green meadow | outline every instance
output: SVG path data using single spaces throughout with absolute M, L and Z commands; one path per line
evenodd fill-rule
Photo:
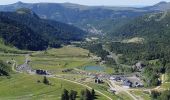
M 61 94 L 64 88 L 65 89 L 70 90 L 74 90 L 78 91 L 78 98 L 80 94 L 80 92 L 82 89 L 86 89 L 87 88 L 80 85 L 66 81 L 61 79 L 53 78 L 48 78 L 51 84 L 52 85 L 46 85 L 42 83 L 43 77 L 44 76 L 33 75 L 31 76 L 27 74 L 13 74 L 10 78 L 2 77 L 0 79 L 0 100 L 60 100 Z M 104 96 L 97 94 L 98 96 L 96 97 L 100 100 L 108 100 Z M 42 82 L 39 83 L 37 82 L 38 80 Z

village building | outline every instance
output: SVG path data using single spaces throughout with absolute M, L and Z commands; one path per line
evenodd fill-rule
M 95 79 L 95 83 L 99 84 L 103 83 L 103 80 L 97 77 Z
M 137 69 L 141 69 L 145 67 L 145 66 L 142 61 L 139 62 L 135 64 L 135 65 Z
M 124 88 L 128 88 L 132 87 L 132 83 L 133 84 L 130 80 L 126 79 L 124 80 L 123 81 L 123 86 Z
M 38 69 L 37 71 L 36 69 L 36 74 L 43 75 L 49 75 L 49 73 L 45 70 Z

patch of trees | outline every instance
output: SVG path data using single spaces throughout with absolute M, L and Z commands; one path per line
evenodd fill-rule
M 77 91 L 71 90 L 70 89 L 70 93 L 68 90 L 64 89 L 62 95 L 61 96 L 61 100 L 76 100 L 77 96 Z
M 152 86 L 157 86 L 161 84 L 161 81 L 157 78 L 159 78 L 159 73 L 156 68 L 154 70 L 154 67 L 148 66 L 144 69 L 143 75 L 145 76 L 144 82 L 145 80 L 146 84 L 145 86 L 147 87 Z M 152 74 L 151 75 L 151 73 L 152 73 Z
M 153 100 L 170 100 L 170 91 L 168 90 L 162 92 L 152 91 L 151 96 Z
M 105 58 L 106 64 L 107 66 L 114 67 L 116 66 L 116 63 L 114 59 L 112 58 Z
M 0 60 L 0 76 L 9 76 L 11 72 L 11 67 L 4 62 Z
M 87 89 L 83 90 L 82 90 L 80 94 L 80 100 L 94 100 L 96 95 L 94 89 L 93 89 L 90 91 Z M 62 95 L 61 96 L 61 100 L 76 100 L 77 96 L 77 91 L 72 90 L 68 91 L 69 90 L 64 89 Z
M 109 51 L 108 53 L 105 49 L 104 51 L 101 43 L 95 43 L 97 44 L 93 43 L 88 43 L 90 44 L 82 44 L 80 47 L 87 49 L 92 53 L 93 53 L 99 57 L 101 57 L 102 61 L 103 60 L 107 59 L 107 55 L 109 55 Z
M 80 96 L 80 100 L 94 100 L 95 98 L 95 92 L 93 88 L 92 91 L 90 91 L 87 89 L 83 90 L 82 89 Z
M 47 77 L 45 76 L 44 75 L 43 82 L 45 85 L 50 85 L 50 83 Z

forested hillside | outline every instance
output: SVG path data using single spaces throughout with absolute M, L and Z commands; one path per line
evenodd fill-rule
M 13 21 L 7 18 L 0 16 L 0 35 L 3 39 L 5 43 L 5 44 L 9 45 L 13 45 L 20 49 L 38 50 L 40 50 L 44 49 L 48 47 L 48 43 L 47 41 L 43 39 L 43 37 L 37 34 L 31 30 L 31 29 L 24 25 L 20 24 L 15 21 Z
M 119 36 L 130 37 L 139 36 L 147 38 L 151 39 L 154 35 L 154 38 L 150 40 L 156 39 L 154 40 L 157 40 L 162 38 L 166 38 L 169 34 L 168 35 L 170 27 L 169 24 L 170 26 L 170 19 L 169 21 L 170 16 L 170 12 L 166 11 L 165 12 L 155 13 L 150 14 L 136 18 L 137 19 L 132 20 L 128 23 L 124 25 L 120 28 L 115 31 L 115 34 L 110 34 L 114 36 L 116 35 Z
M 113 51 L 116 51 L 116 53 L 124 53 L 127 55 L 128 55 L 137 60 L 142 59 L 150 60 L 159 59 L 163 57 L 166 57 L 166 60 L 169 60 L 170 57 L 168 56 L 170 52 L 169 50 L 170 46 L 169 47 L 170 38 L 169 40 L 170 34 L 169 35 L 170 31 L 170 12 L 163 12 L 159 13 L 155 13 L 143 16 L 140 17 L 135 19 L 122 27 L 115 32 L 115 34 L 110 34 L 113 36 L 117 36 L 127 38 L 137 37 L 141 37 L 144 38 L 144 43 L 138 44 L 130 43 L 132 44 L 122 43 L 111 43 L 113 44 L 112 46 L 116 45 L 117 48 L 112 48 Z
M 134 37 L 143 38 L 143 41 L 139 43 L 117 42 L 113 42 L 109 44 L 108 45 L 109 50 L 117 54 L 122 54 L 119 58 L 119 62 L 123 64 L 133 65 L 138 62 L 141 61 L 145 62 L 146 67 L 147 66 L 143 72 L 147 81 L 149 80 L 148 84 L 153 85 L 155 86 L 159 84 L 158 80 L 153 80 L 158 78 L 160 73 L 167 73 L 167 75 L 170 71 L 170 66 L 169 68 L 170 62 L 170 44 L 169 46 L 170 41 L 169 36 L 170 38 L 170 12 L 166 11 L 167 12 L 155 13 L 154 13 L 139 17 L 126 24 L 122 27 L 118 29 L 113 33 L 115 34 L 109 34 L 112 36 L 123 37 L 123 39 L 130 39 Z M 149 74 L 152 73 L 152 75 Z
M 35 13 L 28 9 L 22 8 L 23 9 L 19 9 L 15 12 L 0 12 L 1 24 L 0 24 L 1 36 L 4 40 L 6 44 L 10 44 L 15 46 L 20 49 L 37 50 L 41 50 L 45 49 L 49 46 L 54 47 L 58 47 L 62 44 L 66 44 L 70 42 L 71 41 L 77 41 L 83 39 L 83 38 L 86 34 L 87 33 L 83 31 L 73 26 L 72 26 L 62 23 L 50 20 L 44 20 L 39 18 Z

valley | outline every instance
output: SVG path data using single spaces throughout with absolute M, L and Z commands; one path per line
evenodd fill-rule
M 75 72 L 61 72 L 64 70 L 70 69 L 83 66 L 90 64 L 95 61 L 91 60 L 89 61 L 87 58 L 88 51 L 84 50 L 80 48 L 72 47 L 65 47 L 61 49 L 52 49 L 48 51 L 46 51 L 50 53 L 45 56 L 44 52 L 35 52 L 31 53 L 29 58 L 31 62 L 30 63 L 33 69 L 41 69 L 46 70 L 52 73 L 52 77 L 47 75 L 52 85 L 50 86 L 46 86 L 42 84 L 44 83 L 37 83 L 37 81 L 42 79 L 43 77 L 40 75 L 36 75 L 27 73 L 27 70 L 24 70 L 25 71 L 23 74 L 23 70 L 21 70 L 15 71 L 16 69 L 15 68 L 24 63 L 25 58 L 25 54 L 19 54 L 12 57 L 11 55 L 7 55 L 3 54 L 3 57 L 0 58 L 4 61 L 10 61 L 10 59 L 14 59 L 16 62 L 14 63 L 18 63 L 14 66 L 14 73 L 12 75 L 9 79 L 2 78 L 1 85 L 6 87 L 5 84 L 7 84 L 10 86 L 8 89 L 4 88 L 2 93 L 0 93 L 3 97 L 0 99 L 16 99 L 25 98 L 26 100 L 30 98 L 35 99 L 41 98 L 44 97 L 49 99 L 52 98 L 57 98 L 60 100 L 60 95 L 59 95 L 63 88 L 71 89 L 82 89 L 88 88 L 93 89 L 87 85 L 82 81 L 80 80 L 85 79 L 89 77 L 84 74 L 80 75 L 73 73 L 77 73 L 76 69 L 75 68 Z M 105 90 L 107 95 L 106 95 L 101 92 L 96 90 L 96 92 L 100 95 L 99 99 L 118 98 Z M 17 90 L 17 86 L 18 88 L 20 86 L 24 88 Z M 80 88 L 76 86 L 82 85 L 84 86 Z M 56 56 L 61 57 L 60 59 L 57 59 Z M 8 83 L 12 81 L 13 81 L 12 85 Z M 76 54 L 76 51 L 79 51 L 79 54 Z M 68 63 L 66 67 L 65 65 L 66 61 Z M 37 64 L 32 64 L 36 61 L 39 61 L 35 63 Z M 8 93 L 8 96 L 3 94 Z M 107 86 L 103 86 L 107 89 Z M 10 94 L 14 92 L 16 93 L 14 94 Z M 54 58 L 52 60 L 52 57 L 56 57 Z M 93 79 L 91 79 L 93 84 Z M 62 88 L 60 87 L 62 83 Z M 73 86 L 77 87 L 76 88 L 72 87 Z M 10 90 L 10 87 L 11 87 L 12 90 Z M 67 88 L 68 83 L 69 85 Z M 72 83 L 71 87 L 70 86 Z M 22 92 L 25 91 L 24 93 Z
M 23 98 L 28 99 L 35 99 L 44 98 L 52 100 L 58 98 L 57 100 L 60 100 L 60 95 L 59 95 L 63 88 L 66 88 L 70 90 L 72 89 L 77 91 L 81 91 L 81 89 L 85 89 L 86 88 L 91 89 L 93 88 L 99 96 L 96 97 L 100 100 L 106 99 L 104 100 L 108 100 L 121 99 L 132 100 L 130 99 L 137 100 L 147 98 L 149 98 L 144 100 L 149 100 L 150 96 L 146 93 L 143 91 L 149 91 L 149 88 L 148 90 L 144 88 L 134 89 L 133 88 L 127 89 L 115 81 L 110 80 L 111 75 L 106 71 L 90 71 L 84 70 L 81 67 L 93 65 L 96 66 L 96 60 L 88 58 L 89 51 L 78 47 L 71 46 L 67 46 L 59 49 L 50 49 L 46 51 L 40 51 L 29 53 L 29 64 L 32 68 L 33 70 L 37 70 L 39 69 L 48 71 L 51 75 L 46 75 L 48 78 L 51 84 L 50 86 L 43 85 L 43 83 L 37 83 L 38 80 L 42 81 L 43 77 L 44 76 L 40 75 L 34 73 L 36 72 L 30 73 L 31 72 L 26 70 L 15 71 L 17 66 L 22 65 L 25 61 L 25 55 L 28 55 L 26 54 L 1 54 L 4 55 L 0 57 L 1 60 L 6 61 L 11 61 L 11 63 L 13 63 L 10 59 L 14 59 L 16 64 L 14 68 L 14 73 L 8 78 L 7 79 L 2 77 L 0 82 L 1 86 L 6 86 L 2 88 L 1 88 L 3 92 L 0 93 L 0 98 L 3 99 L 13 99 L 11 100 Z M 101 84 L 95 83 L 94 77 L 96 77 L 97 76 L 105 82 Z M 107 91 L 110 89 L 115 89 L 115 94 L 111 92 Z M 145 98 L 137 95 L 141 94 L 145 95 Z M 20 90 L 16 88 L 21 87 Z M 80 88 L 76 87 L 78 86 L 82 87 Z M 138 94 L 135 94 L 137 90 Z M 12 81 L 14 82 L 10 83 L 8 83 Z M 10 86 L 11 88 L 13 90 L 10 90 Z M 79 51 L 78 53 L 76 52 Z
M 161 2 L 152 6 L 142 7 L 133 7 L 91 6 L 68 3 L 25 3 L 20 1 L 12 4 L 4 5 L 0 5 L 0 100 L 81 100 L 170 100 L 170 40 L 170 10 L 170 2 Z

